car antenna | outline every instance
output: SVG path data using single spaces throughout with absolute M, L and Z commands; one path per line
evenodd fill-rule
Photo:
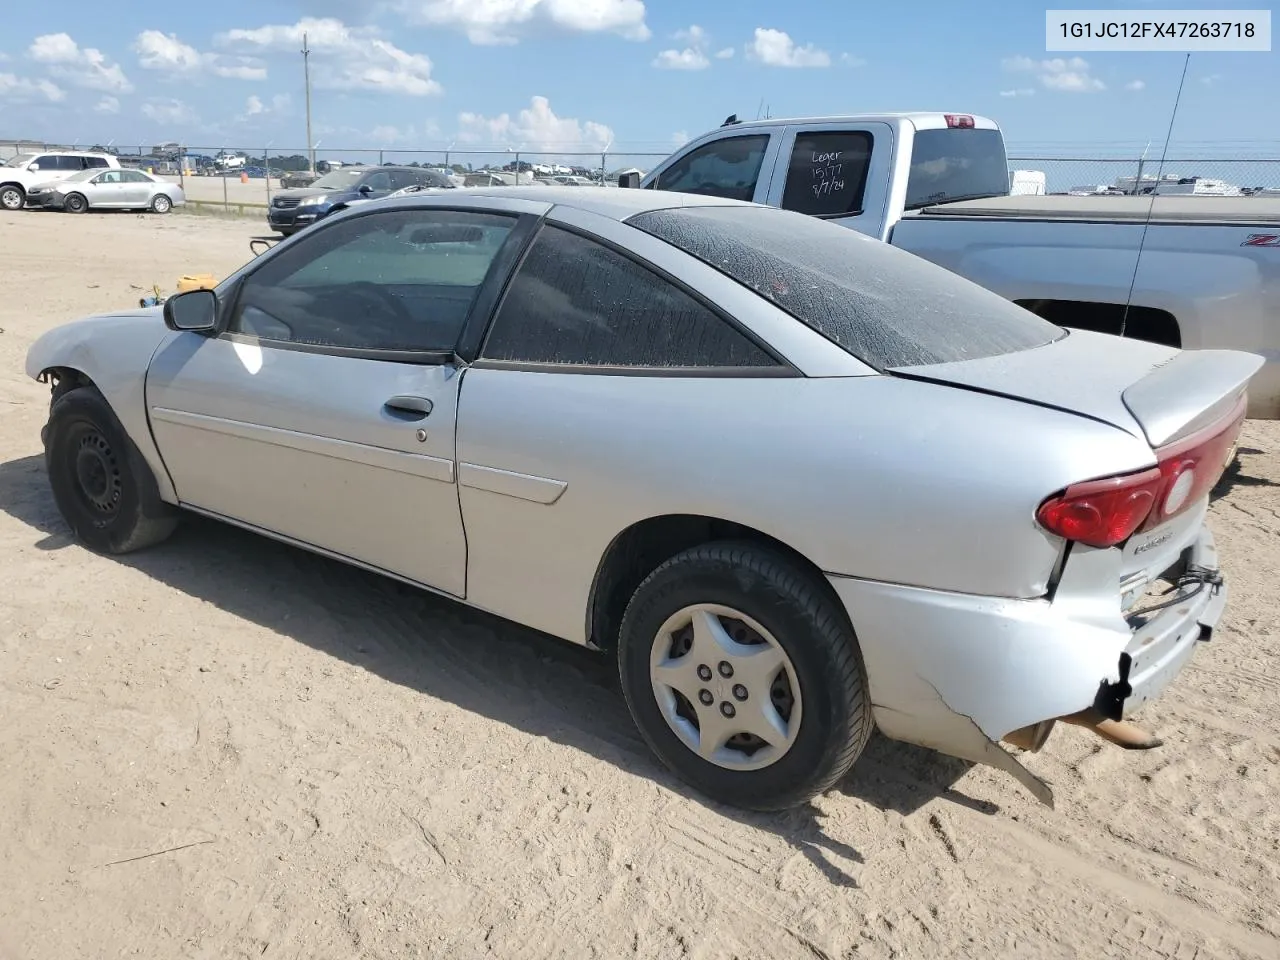
M 1119 328 L 1119 336 L 1124 337 L 1129 312 L 1149 225 L 1153 217 L 1154 206 L 1162 178 L 1172 133 L 1184 85 L 1191 53 L 1186 53 L 1183 69 L 1178 87 L 1166 137 L 1152 191 L 1148 211 L 1144 222 L 1127 297 Z M 1135 183 L 1135 192 L 1141 190 L 1141 171 Z

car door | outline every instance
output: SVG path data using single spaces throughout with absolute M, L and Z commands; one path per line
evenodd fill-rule
M 86 184 L 85 194 L 91 206 L 97 208 L 119 208 L 125 205 L 124 201 L 126 188 L 123 180 L 124 170 L 108 170 L 99 175 Z
M 720 135 L 671 159 L 652 173 L 645 184 L 646 189 L 667 190 L 748 201 L 763 202 L 769 190 L 780 138 L 768 130 Z
M 893 152 L 893 127 L 885 122 L 854 123 L 819 123 L 788 125 L 783 132 L 777 157 L 777 169 L 764 202 L 773 206 L 835 221 L 842 225 L 879 238 L 886 219 L 887 189 Z
M 614 536 L 636 521 L 664 513 L 715 513 L 721 492 L 709 478 L 727 437 L 748 428 L 755 406 L 781 401 L 796 372 L 729 316 L 690 291 L 689 277 L 716 289 L 719 304 L 759 304 L 753 292 L 659 241 L 615 221 L 559 207 L 549 215 L 508 286 L 479 355 L 465 372 L 460 402 L 458 448 L 460 494 L 468 544 L 468 599 L 481 607 L 556 636 L 583 643 L 588 599 L 597 567 Z M 644 261 L 621 252 L 615 242 L 643 252 Z
M 366 213 L 323 223 L 300 239 L 264 255 L 220 294 L 224 331 L 215 336 L 181 332 L 156 354 L 147 373 L 146 398 L 157 444 L 182 504 L 269 532 L 461 597 L 465 592 L 465 547 L 455 477 L 455 421 L 460 377 L 451 352 L 493 265 L 519 221 L 514 215 L 420 207 Z
M 120 172 L 121 186 L 120 190 L 119 205 L 130 207 L 143 207 L 149 205 L 154 182 L 145 174 L 138 171 L 124 170 Z

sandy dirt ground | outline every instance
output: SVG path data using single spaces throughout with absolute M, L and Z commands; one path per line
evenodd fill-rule
M 48 492 L 39 439 L 48 391 L 23 376 L 25 349 L 43 329 L 81 314 L 131 306 L 153 281 L 168 287 L 185 271 L 224 274 L 244 261 L 259 224 L 206 218 L 24 213 L 0 217 L 0 922 L 0 959 L 229 958 L 695 958 L 1086 957 L 1275 960 L 1280 950 L 1280 423 L 1248 423 L 1231 491 L 1213 503 L 1212 520 L 1233 592 L 1227 621 L 1144 721 L 1167 739 L 1162 750 L 1128 754 L 1074 728 L 1059 728 L 1028 765 L 1055 786 L 1057 809 L 1042 807 L 1009 777 L 876 738 L 847 782 L 809 807 L 781 816 L 748 815 L 702 801 L 660 769 L 634 731 L 607 664 L 584 652 L 347 567 L 212 522 L 190 520 L 162 547 L 117 560 L 96 556 L 71 543 Z

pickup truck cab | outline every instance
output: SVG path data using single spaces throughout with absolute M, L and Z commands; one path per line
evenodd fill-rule
M 1011 196 L 1007 154 L 1000 126 L 986 117 L 946 113 L 898 113 L 739 122 L 735 117 L 677 150 L 644 177 L 623 173 L 618 185 L 743 199 L 831 220 L 935 262 L 1060 325 L 1192 349 L 1239 349 L 1263 355 L 1266 363 L 1250 383 L 1249 416 L 1280 419 L 1280 199 L 1257 197 Z
M 17 154 L 0 167 L 0 210 L 20 210 L 25 206 L 27 192 L 32 186 L 61 180 L 88 169 L 118 169 L 120 165 L 116 157 L 103 153 L 71 151 L 46 151 L 42 152 Z

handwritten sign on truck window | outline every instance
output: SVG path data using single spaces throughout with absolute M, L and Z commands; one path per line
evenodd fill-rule
M 872 135 L 861 130 L 802 134 L 797 136 L 790 159 L 782 204 L 783 208 L 815 216 L 837 216 L 857 213 L 861 209 L 869 159 L 872 147 Z

